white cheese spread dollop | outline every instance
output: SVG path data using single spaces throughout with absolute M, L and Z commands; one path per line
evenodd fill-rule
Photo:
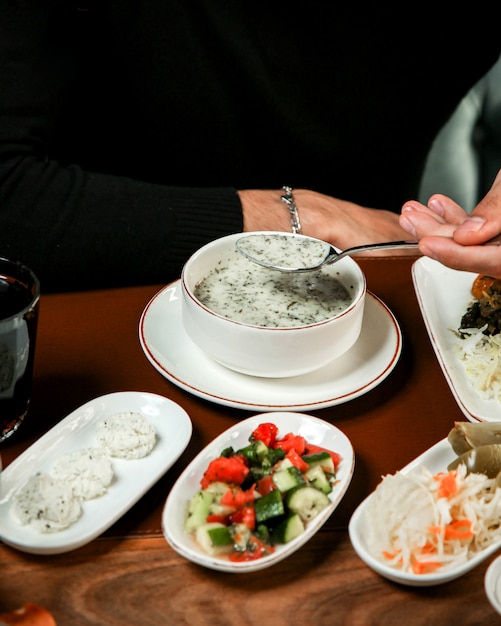
M 81 516 L 82 510 L 79 500 L 74 496 L 71 485 L 62 480 L 57 479 L 44 472 L 38 472 L 32 476 L 14 497 L 11 509 L 11 514 L 17 522 L 23 525 L 28 525 L 38 532 L 45 533 L 57 532 L 70 526 Z
M 108 455 L 125 459 L 137 459 L 147 456 L 155 446 L 156 440 L 156 430 L 143 415 L 135 412 L 116 413 L 100 421 L 96 428 L 96 441 L 99 447 Z
M 114 476 L 113 466 L 111 461 L 100 449 L 90 448 L 67 453 L 60 457 L 53 466 L 51 474 L 56 478 L 68 482 L 72 488 L 74 495 L 78 498 L 85 500 L 91 499 L 103 495 L 112 481 Z

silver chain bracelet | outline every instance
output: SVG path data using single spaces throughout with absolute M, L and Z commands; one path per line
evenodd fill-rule
M 284 195 L 281 196 L 281 201 L 287 205 L 289 211 L 291 223 L 292 233 L 295 234 L 302 234 L 301 226 L 298 211 L 293 197 L 292 188 L 289 186 L 283 186 L 282 189 L 284 191 Z

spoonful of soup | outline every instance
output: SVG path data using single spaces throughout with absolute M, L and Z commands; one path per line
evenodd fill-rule
M 330 265 L 349 255 L 368 251 L 390 249 L 417 248 L 419 242 L 406 240 L 368 244 L 349 248 L 342 251 L 338 250 L 331 245 L 321 240 L 301 235 L 285 233 L 273 233 L 255 233 L 243 236 L 237 240 L 236 245 L 239 252 L 252 261 L 264 267 L 284 272 L 306 272 L 316 270 L 326 265 Z

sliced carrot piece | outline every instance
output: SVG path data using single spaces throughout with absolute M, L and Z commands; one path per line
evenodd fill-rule
M 439 526 L 431 526 L 426 529 L 433 534 L 439 535 L 443 534 L 444 540 L 460 539 L 464 540 L 474 537 L 474 534 L 471 529 L 472 522 L 468 519 L 463 519 L 459 520 L 455 520 L 443 527 Z
M 437 549 L 436 545 L 431 542 L 428 541 L 420 550 L 420 554 L 433 554 L 437 552 Z
M 432 573 L 441 567 L 441 563 L 434 561 L 417 561 L 412 564 L 413 573 L 417 574 L 421 574 Z
M 452 522 L 445 527 L 445 539 L 469 539 L 475 536 L 471 529 L 472 524 L 471 520 L 467 519 L 460 519 Z
M 440 482 L 438 492 L 438 498 L 449 498 L 457 493 L 457 488 L 456 471 L 449 471 L 447 474 L 443 473 L 438 474 L 437 477 Z
M 399 553 L 400 552 L 391 553 L 387 551 L 383 551 L 382 554 L 386 559 L 391 560 L 395 558 Z

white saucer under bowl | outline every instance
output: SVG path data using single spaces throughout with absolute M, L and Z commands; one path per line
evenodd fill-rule
M 141 346 L 148 360 L 163 376 L 179 387 L 194 395 L 222 405 L 256 411 L 298 411 L 319 409 L 343 403 L 363 395 L 378 385 L 389 375 L 396 365 L 402 349 L 402 335 L 398 323 L 390 309 L 374 294 L 367 292 L 362 330 L 359 339 L 348 352 L 315 372 L 290 378 L 262 378 L 241 374 L 224 367 L 210 358 L 192 342 L 184 331 L 181 315 L 181 282 L 177 280 L 160 290 L 147 304 L 141 316 L 139 326 L 139 338 Z
M 363 324 L 359 339 L 348 352 L 315 372 L 290 378 L 260 378 L 235 372 L 215 362 L 193 343 L 184 330 L 181 318 L 181 281 L 177 280 L 160 290 L 146 305 L 139 323 L 139 341 L 148 361 L 166 378 L 189 393 L 222 405 L 248 410 L 279 411 L 298 411 L 319 409 L 343 403 L 363 395 L 378 385 L 391 373 L 398 361 L 402 348 L 402 334 L 398 323 L 390 309 L 374 294 L 367 292 Z

